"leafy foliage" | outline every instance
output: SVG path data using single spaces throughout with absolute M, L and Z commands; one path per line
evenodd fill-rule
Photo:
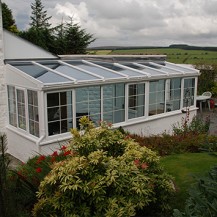
M 215 79 L 217 75 L 217 65 L 215 64 L 208 65 L 204 64 L 199 64 L 195 67 L 199 69 L 201 73 L 199 77 L 198 78 L 198 94 L 202 94 L 204 92 L 209 91 L 211 92 L 213 87 L 215 86 Z
M 215 167 L 211 169 L 207 177 L 202 178 L 198 178 L 198 180 L 196 184 L 190 189 L 189 193 L 190 197 L 187 199 L 185 208 L 184 212 L 180 212 L 178 209 L 174 210 L 174 212 L 173 216 L 176 217 L 186 217 L 201 216 L 212 217 L 217 216 L 217 195 L 216 191 L 217 187 L 217 166 L 215 166 Z
M 15 204 L 16 212 L 16 216 L 21 216 L 23 217 L 24 213 L 28 216 L 31 216 L 31 211 L 33 207 L 37 200 L 36 197 L 36 193 L 41 182 L 44 178 L 50 171 L 54 162 L 58 162 L 63 160 L 67 158 L 71 153 L 64 144 L 58 151 L 54 151 L 52 154 L 47 156 L 43 155 L 36 156 L 28 160 L 27 163 L 23 164 L 13 171 L 10 171 L 8 174 L 7 182 L 11 192 L 13 192 L 13 199 Z
M 135 135 L 128 135 L 132 138 L 142 146 L 145 146 L 156 152 L 161 156 L 168 155 L 176 153 L 176 154 L 181 153 L 192 152 L 190 153 L 200 152 L 206 149 L 210 151 L 217 151 L 217 136 L 212 135 L 208 135 L 209 128 L 210 124 L 210 118 L 208 117 L 204 120 L 197 117 L 194 117 L 190 123 L 187 113 L 185 118 L 183 118 L 182 122 L 175 125 L 173 125 L 173 135 L 171 135 L 164 133 L 161 135 L 155 135 L 147 137 L 143 136 Z
M 7 212 L 6 206 L 8 198 L 7 199 L 6 185 L 7 171 L 9 163 L 9 160 L 6 155 L 6 136 L 4 135 L 0 135 L 0 175 L 1 173 L 0 180 L 0 213 L 1 213 L 3 217 L 7 216 L 8 210 Z
M 40 184 L 38 195 L 38 201 L 34 208 L 33 212 L 34 216 L 126 216 L 134 216 L 138 211 L 148 214 L 151 210 L 156 212 L 168 209 L 167 204 L 169 197 L 173 191 L 171 179 L 162 169 L 159 164 L 159 157 L 153 152 L 145 147 L 141 147 L 130 138 L 123 135 L 120 131 L 116 130 L 112 131 L 105 122 L 101 122 L 99 128 L 94 128 L 93 123 L 89 121 L 85 116 L 81 120 L 81 131 L 74 129 L 72 130 L 73 138 L 71 145 L 72 156 L 65 160 L 54 164 L 51 171 Z

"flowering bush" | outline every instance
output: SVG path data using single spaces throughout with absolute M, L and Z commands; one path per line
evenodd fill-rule
M 39 191 L 37 195 L 39 201 L 35 204 L 33 212 L 34 216 L 105 216 L 109 217 L 118 216 L 134 216 L 138 212 L 147 214 L 153 212 L 161 211 L 168 208 L 168 201 L 173 191 L 173 187 L 171 183 L 171 179 L 162 169 L 159 164 L 159 158 L 156 153 L 145 147 L 142 147 L 127 136 L 116 130 L 111 130 L 109 126 L 104 122 L 100 122 L 100 127 L 94 128 L 93 124 L 84 116 L 81 120 L 81 131 L 74 129 L 72 130 L 73 138 L 70 151 L 75 154 L 68 158 L 60 162 L 54 164 L 51 171 L 40 184 Z
M 36 202 L 36 193 L 41 182 L 44 178 L 51 170 L 54 163 L 61 161 L 72 155 L 71 151 L 65 146 L 62 146 L 58 151 L 54 151 L 52 154 L 47 156 L 43 155 L 36 156 L 30 159 L 26 163 L 22 165 L 15 171 L 11 171 L 8 178 L 8 184 L 10 185 L 10 189 L 14 192 L 14 200 L 17 205 L 16 209 L 23 213 L 16 216 L 30 216 L 31 210 Z

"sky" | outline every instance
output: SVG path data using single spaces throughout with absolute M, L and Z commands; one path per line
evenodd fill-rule
M 96 40 L 91 46 L 168 46 L 172 44 L 185 44 L 199 46 L 217 46 L 217 0 L 68 0 L 41 0 L 48 15 L 53 17 L 50 21 L 53 25 L 57 25 L 64 21 L 69 21 L 69 17 L 73 17 L 74 22 L 79 24 L 86 32 L 91 33 Z M 31 4 L 36 0 L 3 0 L 11 10 L 16 22 L 18 29 L 23 30 L 27 29 L 30 21 L 31 9 Z

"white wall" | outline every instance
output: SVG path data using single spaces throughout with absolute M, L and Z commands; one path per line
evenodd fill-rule
M 8 152 L 15 157 L 23 162 L 26 162 L 29 158 L 34 156 L 38 154 L 38 146 L 36 145 L 36 141 L 34 141 L 31 139 L 29 139 L 24 135 L 19 134 L 14 131 L 7 128 L 6 132 L 9 146 L 8 144 Z
M 148 120 L 144 122 L 136 123 L 128 126 L 124 126 L 123 128 L 128 131 L 132 133 L 139 134 L 137 135 L 147 136 L 161 134 L 165 132 L 171 134 L 172 132 L 172 127 L 173 125 L 178 123 L 180 124 L 182 123 L 182 119 L 186 117 L 186 114 L 181 112 L 174 115 L 163 116 L 166 114 L 163 114 L 161 118 L 151 119 L 153 120 Z M 192 110 L 190 113 L 189 121 L 191 122 L 192 118 L 197 114 L 197 110 Z M 153 117 L 154 116 L 150 117 L 153 118 Z
M 3 60 L 4 60 L 3 40 L 3 35 L 2 20 L 1 3 L 0 5 L 0 132 L 5 132 L 5 128 L 6 118 L 7 117 L 6 112 L 6 95 L 5 78 L 5 69 Z
M 3 31 L 4 37 L 4 45 L 5 59 L 24 59 L 47 58 L 57 58 L 57 56 L 53 55 L 52 54 L 37 46 L 21 38 L 6 30 Z

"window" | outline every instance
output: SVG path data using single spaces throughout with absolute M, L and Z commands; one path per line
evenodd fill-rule
M 76 91 L 76 127 L 80 128 L 79 127 L 79 119 L 83 116 L 88 116 L 96 125 L 101 118 L 101 95 L 100 86 L 91 86 L 89 87 L 77 88 Z
M 28 104 L 29 120 L 29 130 L 30 134 L 34 135 L 35 136 L 39 137 L 39 123 L 38 106 L 38 99 L 37 92 L 35 91 L 29 90 L 27 91 L 28 97 Z
M 17 109 L 18 113 L 17 111 L 18 117 L 18 127 L 24 130 L 26 130 L 26 119 L 25 104 L 25 97 L 24 90 L 18 89 L 16 90 L 17 94 Z
M 149 116 L 158 114 L 163 113 L 164 113 L 165 101 L 165 80 L 158 80 L 156 81 L 150 81 L 149 92 Z
M 47 96 L 47 104 L 48 124 L 48 133 L 49 135 L 53 135 L 68 132 L 72 127 L 73 123 L 72 116 L 73 118 L 72 107 L 72 92 L 70 91 L 64 91 L 66 92 L 48 93 Z
M 8 98 L 9 114 L 9 124 L 11 124 L 13 126 L 17 127 L 17 115 L 16 102 L 15 91 L 15 87 L 11 86 L 8 86 Z
M 105 85 L 103 87 L 103 120 L 108 122 L 115 123 L 123 122 L 125 119 L 125 86 L 122 82 L 121 84 L 117 84 Z
M 167 86 L 166 101 L 166 112 L 177 110 L 181 109 L 180 108 L 181 96 L 181 78 L 174 78 L 172 79 L 168 79 L 166 82 Z
M 145 102 L 145 84 L 143 83 L 141 84 L 133 84 L 129 85 L 129 92 L 128 109 L 128 118 L 130 119 L 139 117 L 144 116 Z
M 194 105 L 194 100 L 195 84 L 195 78 L 191 78 L 187 79 L 184 79 L 184 86 L 183 101 L 183 107 L 186 107 Z

